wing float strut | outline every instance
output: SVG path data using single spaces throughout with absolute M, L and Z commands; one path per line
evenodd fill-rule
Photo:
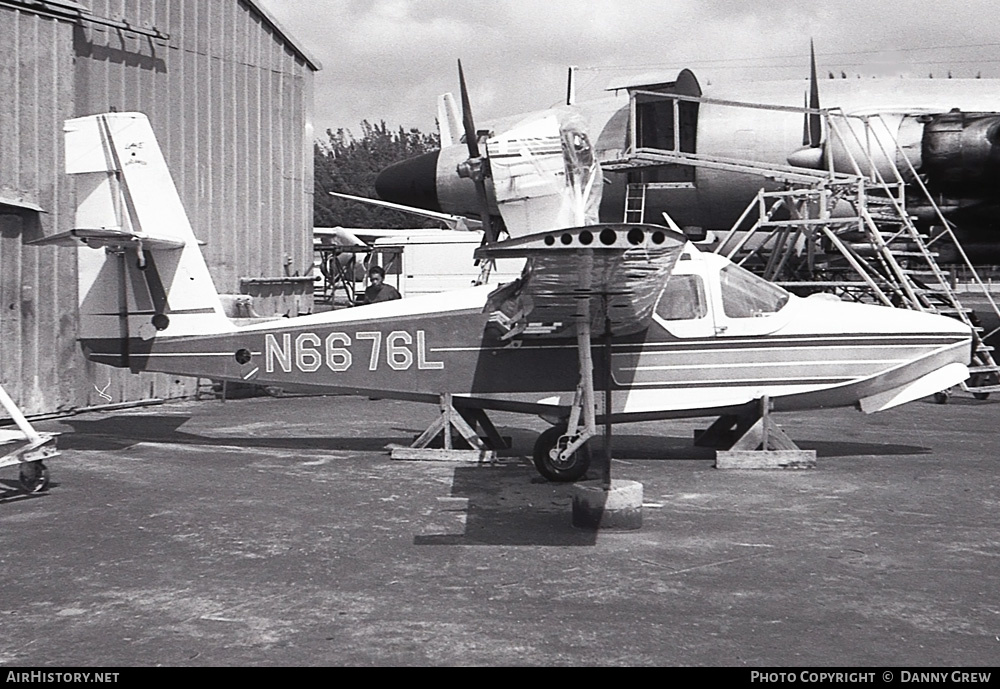
M 487 312 L 505 314 L 504 321 L 509 330 L 503 337 L 548 338 L 566 337 L 573 331 L 576 337 L 580 374 L 566 429 L 547 450 L 549 463 L 556 473 L 562 468 L 579 465 L 574 453 L 585 451 L 584 444 L 597 433 L 592 348 L 594 334 L 603 334 L 608 344 L 611 337 L 640 332 L 648 327 L 658 298 L 687 241 L 683 234 L 655 225 L 603 224 L 557 230 L 534 234 L 481 247 L 475 257 L 489 259 L 526 257 L 527 261 L 522 277 L 492 293 L 486 307 Z M 606 396 L 610 396 L 611 375 L 606 375 Z M 605 487 L 610 487 L 609 465 L 605 469 Z

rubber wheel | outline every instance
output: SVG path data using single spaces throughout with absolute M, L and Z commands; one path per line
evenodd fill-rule
M 37 493 L 46 490 L 49 485 L 49 471 L 42 461 L 35 462 L 26 462 L 21 465 L 19 479 L 23 490 L 28 493 Z
M 566 426 L 559 425 L 548 429 L 539 435 L 534 446 L 533 457 L 534 464 L 539 473 L 548 480 L 556 482 L 570 482 L 578 480 L 585 475 L 590 465 L 590 456 L 589 445 L 585 444 L 570 456 L 567 461 L 557 462 L 548 454 L 560 437 L 566 433 Z
M 937 404 L 947 404 L 949 400 L 950 395 L 946 392 L 938 392 L 933 395 L 934 402 Z
M 968 380 L 968 384 L 972 389 L 990 385 L 994 385 L 998 382 L 995 374 L 975 374 Z M 977 400 L 985 400 L 989 398 L 989 392 L 979 392 L 973 391 L 973 397 Z

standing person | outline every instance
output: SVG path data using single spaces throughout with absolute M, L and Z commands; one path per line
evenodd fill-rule
M 368 277 L 370 285 L 366 288 L 364 296 L 364 303 L 368 304 L 393 300 L 402 298 L 400 294 L 393 286 L 384 284 L 385 276 L 385 272 L 383 268 L 377 265 L 373 265 L 369 268 Z

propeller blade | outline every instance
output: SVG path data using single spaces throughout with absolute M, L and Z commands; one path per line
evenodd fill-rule
M 497 240 L 496 234 L 491 222 L 489 203 L 485 178 L 489 175 L 487 161 L 482 159 L 476 130 L 472 113 L 470 100 L 462 66 L 461 60 L 458 60 L 463 124 L 470 160 L 465 164 L 475 185 L 480 208 L 480 218 L 484 232 L 484 243 L 491 243 Z
M 808 115 L 807 113 L 803 119 L 802 142 L 802 146 L 805 147 L 809 146 L 811 138 L 810 133 L 810 123 Z M 805 93 L 803 95 L 803 108 L 809 108 L 808 101 L 809 95 Z
M 470 101 L 463 70 L 461 60 L 458 60 L 458 65 L 462 106 L 462 114 L 466 140 L 470 158 L 480 158 L 480 153 L 477 134 L 471 109 Z
M 810 41 L 810 80 L 809 109 L 820 109 L 818 81 L 814 48 L 812 38 Z M 818 148 L 821 144 L 821 116 L 818 114 L 810 114 L 808 121 L 809 136 L 808 145 L 813 148 Z

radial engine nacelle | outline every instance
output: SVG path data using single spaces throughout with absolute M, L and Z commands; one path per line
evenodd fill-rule
M 895 179 L 894 168 L 902 172 L 905 181 L 912 181 L 911 168 L 923 177 L 932 192 L 961 197 L 995 188 L 1000 176 L 1000 151 L 997 146 L 997 138 L 1000 131 L 1000 112 L 973 113 L 956 110 L 941 114 L 916 114 L 884 113 L 868 118 L 856 117 L 832 119 L 834 132 L 828 133 L 826 144 L 819 148 L 802 148 L 788 156 L 788 162 L 794 166 L 818 169 L 832 165 L 837 172 L 870 174 L 873 169 L 889 182 Z

